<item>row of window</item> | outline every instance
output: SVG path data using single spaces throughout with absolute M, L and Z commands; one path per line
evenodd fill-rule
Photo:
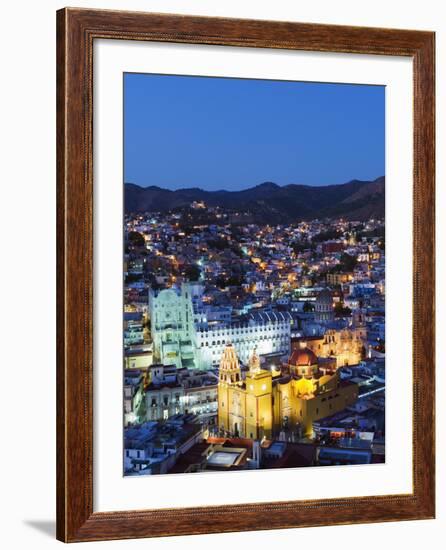
M 193 396 L 189 395 L 188 403 L 192 405 L 202 403 L 208 402 L 212 402 L 216 397 L 216 392 L 211 393 L 207 392 L 205 397 L 199 396 L 201 395 Z M 157 397 L 152 397 L 150 407 L 157 407 L 159 403 Z M 165 406 L 169 406 L 169 396 L 165 395 L 160 402 Z M 180 401 L 180 394 L 175 394 L 174 399 L 171 400 L 170 403 L 178 404 Z
M 271 341 L 278 340 L 286 342 L 289 337 L 281 335 L 277 335 L 270 337 L 265 337 L 261 336 L 256 338 L 255 341 Z M 213 341 L 211 343 L 207 342 L 201 342 L 201 347 L 207 347 L 222 346 L 226 345 L 227 341 L 221 340 Z M 245 342 L 241 340 L 236 339 L 231 342 L 235 345 L 243 346 L 244 345 L 252 347 L 252 342 Z
M 278 327 L 277 324 L 271 325 L 258 325 L 254 327 L 238 329 L 230 330 L 224 330 L 200 329 L 198 333 L 199 335 L 203 334 L 207 338 L 213 336 L 225 336 L 233 334 L 246 334 L 256 332 L 274 331 L 283 332 L 289 332 L 289 323 L 285 324 L 281 323 Z

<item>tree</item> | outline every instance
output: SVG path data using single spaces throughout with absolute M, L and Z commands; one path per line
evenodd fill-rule
M 128 238 L 129 244 L 133 245 L 135 247 L 144 247 L 145 245 L 145 240 L 142 234 L 136 231 L 132 231 L 128 233 Z
M 295 254 L 297 255 L 300 253 L 304 252 L 305 250 L 310 248 L 310 244 L 307 240 L 303 240 L 301 241 L 294 241 L 291 243 L 291 247 L 292 247 Z
M 140 275 L 130 273 L 126 275 L 125 279 L 125 283 L 127 284 L 137 282 L 142 280 L 142 276 Z
M 351 309 L 347 307 L 343 304 L 339 302 L 335 304 L 335 306 L 334 311 L 336 316 L 339 317 L 346 317 L 351 315 Z
M 312 241 L 315 242 L 322 242 L 338 238 L 342 235 L 341 231 L 337 229 L 330 229 L 321 232 L 312 237 Z
M 348 254 L 347 253 L 343 253 L 341 257 L 340 262 L 341 270 L 344 271 L 348 272 L 353 271 L 356 265 L 357 261 L 355 257 Z
M 135 411 L 135 414 L 137 418 L 139 423 L 144 423 L 147 419 L 147 411 L 146 398 L 144 394 L 143 394 L 142 398 Z
M 216 238 L 207 240 L 207 244 L 209 248 L 215 249 L 221 251 L 222 251 L 229 247 L 229 243 L 227 239 L 220 237 Z
M 197 281 L 200 279 L 201 272 L 200 268 L 196 265 L 194 264 L 190 264 L 192 265 L 188 265 L 185 269 L 185 275 L 188 279 L 188 280 L 192 282 Z

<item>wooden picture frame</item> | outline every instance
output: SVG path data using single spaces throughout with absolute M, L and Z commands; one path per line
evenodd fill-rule
M 254 530 L 433 518 L 435 509 L 434 398 L 434 32 L 185 16 L 66 8 L 57 12 L 57 538 L 67 542 Z M 150 41 L 348 53 L 407 56 L 413 60 L 414 123 L 413 320 L 413 492 L 409 494 L 219 506 L 193 508 L 111 512 L 93 512 L 93 207 L 93 41 L 100 39 Z

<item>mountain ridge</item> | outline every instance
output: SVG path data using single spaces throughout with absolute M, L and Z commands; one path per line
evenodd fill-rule
M 198 187 L 171 190 L 153 185 L 144 188 L 133 183 L 125 183 L 125 212 L 167 211 L 189 207 L 193 201 L 203 201 L 210 206 L 251 213 L 255 221 L 262 221 L 266 223 L 274 223 L 289 222 L 329 217 L 343 217 L 347 219 L 361 221 L 372 217 L 383 218 L 385 209 L 385 176 L 371 180 L 354 180 L 341 184 L 322 186 L 310 186 L 302 184 L 290 184 L 283 186 L 267 181 L 241 191 L 228 191 L 224 190 L 206 191 Z

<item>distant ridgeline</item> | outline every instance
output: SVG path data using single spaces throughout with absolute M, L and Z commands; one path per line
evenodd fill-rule
M 372 218 L 383 218 L 385 210 L 385 176 L 372 181 L 353 180 L 344 184 L 319 187 L 293 184 L 282 186 L 269 182 L 241 191 L 207 191 L 197 188 L 182 189 L 173 191 L 154 186 L 144 188 L 131 183 L 125 183 L 125 212 L 165 212 L 187 208 L 204 209 L 211 207 L 217 207 L 234 212 L 234 223 L 237 218 L 241 223 L 257 222 L 275 224 L 322 218 L 342 218 L 360 221 Z

